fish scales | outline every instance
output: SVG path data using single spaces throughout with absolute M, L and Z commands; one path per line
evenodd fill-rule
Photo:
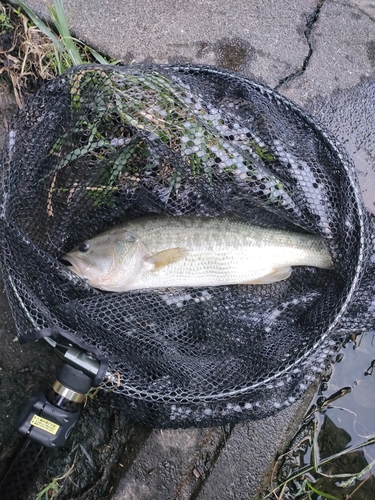
M 72 264 L 72 271 L 89 281 L 92 286 L 106 291 L 124 291 L 149 288 L 216 286 L 238 284 L 263 284 L 285 279 L 291 274 L 291 266 L 310 266 L 331 269 L 332 263 L 328 250 L 322 238 L 318 236 L 252 226 L 245 222 L 227 217 L 211 218 L 193 217 L 147 216 L 135 219 L 113 228 L 91 239 L 85 244 L 88 248 L 81 246 L 63 257 Z

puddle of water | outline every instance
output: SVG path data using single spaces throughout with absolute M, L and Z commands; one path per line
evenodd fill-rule
M 240 39 L 236 38 L 234 39 L 223 39 L 216 43 L 216 47 L 217 63 L 219 67 L 235 71 L 241 70 L 252 56 L 255 50 L 250 47 L 248 43 Z
M 198 43 L 198 48 L 196 56 L 199 60 L 204 54 L 213 53 L 215 57 L 213 64 L 222 68 L 234 71 L 242 71 L 245 67 L 255 55 L 255 49 L 246 41 L 240 38 L 237 37 L 233 38 L 224 38 L 213 44 L 204 41 Z
M 333 368 L 333 372 L 326 390 L 322 392 L 322 397 L 328 399 L 338 391 L 344 388 L 350 388 L 351 390 L 328 406 L 325 415 L 331 419 L 337 427 L 345 429 L 351 436 L 348 445 L 353 446 L 363 443 L 368 437 L 375 436 L 375 424 L 374 420 L 375 404 L 375 331 L 370 331 L 349 342 L 342 350 L 343 357 Z M 375 444 L 373 448 L 373 459 L 375 459 Z
M 360 336 L 346 344 L 342 351 L 342 358 L 334 366 L 329 382 L 323 382 L 313 402 L 312 408 L 321 407 L 320 411 L 312 412 L 308 423 L 300 429 L 290 446 L 294 451 L 288 456 L 280 472 L 280 481 L 284 481 L 304 467 L 312 467 L 305 475 L 290 483 L 284 499 L 288 500 L 296 497 L 297 492 L 305 478 L 317 489 L 341 499 L 346 499 L 350 495 L 356 500 L 372 498 L 375 487 L 375 477 L 368 468 L 375 462 L 375 427 L 374 422 L 375 400 L 375 330 Z M 340 453 L 344 454 L 323 464 L 324 460 Z M 349 452 L 350 448 L 357 447 L 354 451 Z M 315 462 L 322 465 L 315 467 Z M 347 485 L 352 476 L 353 480 Z M 373 442 L 366 446 L 362 445 Z

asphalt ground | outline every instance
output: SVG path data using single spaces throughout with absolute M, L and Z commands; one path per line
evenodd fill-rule
M 375 175 L 374 170 L 374 137 L 369 132 L 374 124 L 374 88 L 372 76 L 375 71 L 375 2 L 363 0 L 272 0 L 260 0 L 244 2 L 216 0 L 201 2 L 197 0 L 162 0 L 155 2 L 144 0 L 68 0 L 64 3 L 74 35 L 103 53 L 129 64 L 152 61 L 159 63 L 181 62 L 213 65 L 236 71 L 271 86 L 317 116 L 346 146 L 358 168 L 367 205 L 370 210 L 374 210 Z M 230 428 L 146 432 L 132 449 L 127 448 L 128 458 L 118 485 L 111 491 L 114 500 L 173 499 L 255 499 L 260 497 L 277 453 L 281 451 L 298 426 L 312 396 L 310 391 L 304 400 L 271 418 L 262 421 L 240 424 Z M 26 0 L 27 4 L 42 17 L 48 14 L 43 0 Z M 11 348 L 20 365 L 25 348 L 15 344 Z M 15 334 L 9 319 L 5 335 L 12 339 Z

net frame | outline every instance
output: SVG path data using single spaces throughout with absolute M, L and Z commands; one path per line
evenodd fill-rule
M 353 164 L 345 152 L 325 130 L 296 105 L 268 87 L 233 73 L 209 67 L 185 65 L 119 67 L 88 65 L 71 69 L 64 75 L 46 84 L 13 119 L 3 153 L 2 202 L 2 269 L 20 340 L 35 337 L 37 330 L 56 337 L 64 336 L 107 362 L 110 375 L 105 387 L 114 391 L 117 402 L 139 421 L 152 426 L 173 426 L 206 425 L 264 417 L 294 402 L 318 374 L 325 370 L 344 338 L 338 326 L 358 290 L 369 261 L 370 222 L 363 205 Z M 283 227 L 318 233 L 325 238 L 335 264 L 336 279 L 333 283 L 328 274 L 294 270 L 290 288 L 302 291 L 301 282 L 312 280 L 304 298 L 321 304 L 304 309 L 305 320 L 293 326 L 293 316 L 301 305 L 285 298 L 284 284 L 267 285 L 242 304 L 243 311 L 258 300 L 282 302 L 285 326 L 279 320 L 278 340 L 290 359 L 283 358 L 280 369 L 274 368 L 277 349 L 270 330 L 263 339 L 257 336 L 251 339 L 258 352 L 272 350 L 273 367 L 260 376 L 230 385 L 233 371 L 256 366 L 241 359 L 241 344 L 233 341 L 234 333 L 222 326 L 232 320 L 230 316 L 218 323 L 226 350 L 209 369 L 198 359 L 200 344 L 184 358 L 184 350 L 174 350 L 173 337 L 147 346 L 149 330 L 139 338 L 144 352 L 130 351 L 120 337 L 126 321 L 111 317 L 112 331 L 105 333 L 106 319 L 95 318 L 100 308 L 121 307 L 123 296 L 103 295 L 72 275 L 58 259 L 82 239 L 92 236 L 116 222 L 142 214 L 140 203 L 148 203 L 145 211 L 178 215 L 186 212 L 185 196 L 198 191 L 202 200 L 189 215 L 222 215 L 229 198 L 225 185 L 234 183 L 233 176 L 215 163 L 201 167 L 199 179 L 192 171 L 198 166 L 197 158 L 183 150 L 184 141 L 180 131 L 183 121 L 194 124 L 201 144 L 216 140 L 216 153 L 227 161 L 229 155 L 250 158 L 260 175 L 246 184 L 247 198 L 231 202 L 231 213 L 240 216 L 245 204 L 245 216 L 267 227 Z M 143 195 L 123 212 L 115 199 L 115 209 L 101 211 L 91 228 L 87 228 L 88 219 L 73 221 L 87 188 L 103 179 L 105 162 L 122 167 L 117 173 L 126 176 L 125 187 L 130 192 L 137 181 L 142 187 Z M 73 208 L 66 209 L 70 193 L 56 202 L 54 193 L 73 188 L 75 170 L 82 172 L 82 158 L 87 159 L 95 148 L 87 145 L 88 127 L 80 122 L 104 123 L 107 118 L 114 127 L 116 119 L 125 131 L 97 140 L 95 145 L 104 157 L 96 171 L 87 178 L 79 172 L 83 186 Z M 170 328 L 178 329 L 182 309 L 190 311 L 185 318 L 188 324 L 194 314 L 194 304 L 209 304 L 204 291 L 186 290 L 183 307 L 168 318 Z M 158 159 L 149 171 L 158 171 L 152 178 L 160 199 L 156 199 L 147 188 L 147 169 L 137 170 L 131 160 L 135 150 L 138 164 L 145 143 L 148 155 Z M 160 307 L 160 296 L 133 292 L 133 311 Z M 288 330 L 292 339 L 297 339 L 302 326 L 312 336 L 298 352 L 291 355 L 282 337 Z M 241 307 L 241 296 L 246 294 L 244 287 L 225 287 L 218 292 L 223 309 L 230 306 L 228 297 Z M 228 138 L 235 134 L 234 124 L 249 128 L 250 140 L 245 145 Z M 317 201 L 309 199 L 317 176 L 321 185 L 329 181 L 337 199 L 327 196 L 326 188 L 319 188 Z M 274 180 L 285 185 L 294 185 L 294 192 L 283 188 L 272 191 L 265 184 Z M 170 306 L 176 309 L 181 292 L 172 290 L 169 294 Z M 160 97 L 162 91 L 174 103 L 176 117 Z M 226 133 L 204 115 L 212 116 L 217 112 Z M 165 163 L 170 169 L 167 186 L 159 173 Z M 116 107 L 128 110 L 128 117 L 111 117 Z M 212 196 L 209 176 L 212 171 L 219 178 Z M 115 148 L 117 154 L 104 156 L 105 141 Z M 56 170 L 65 175 L 71 184 L 58 184 Z M 306 153 L 309 161 L 291 161 L 301 151 Z M 294 134 L 301 141 L 292 147 L 286 141 Z M 226 370 L 225 383 L 214 383 L 221 377 L 220 370 Z M 320 156 L 317 167 L 311 158 L 311 150 Z M 199 372 L 200 386 L 194 390 L 194 378 Z M 168 127 L 161 125 L 163 114 L 168 117 Z M 175 372 L 164 359 L 179 366 Z M 154 115 L 148 118 L 151 98 Z M 275 308 L 274 302 L 268 313 L 268 322 Z M 153 364 L 152 355 L 156 350 L 159 359 Z M 151 376 L 142 378 L 142 372 L 151 371 Z M 164 208 L 159 208 L 163 194 Z M 300 178 L 294 173 L 301 168 Z M 284 126 L 290 122 L 291 132 Z M 93 198 L 100 206 L 101 198 Z M 114 375 L 120 373 L 120 382 Z

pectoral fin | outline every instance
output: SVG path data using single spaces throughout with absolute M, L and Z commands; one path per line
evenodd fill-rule
M 185 257 L 189 251 L 182 247 L 176 247 L 174 248 L 170 248 L 156 253 L 144 259 L 145 264 L 149 267 L 151 271 L 156 271 L 161 268 L 168 265 L 178 261 Z
M 291 267 L 287 267 L 285 268 L 280 268 L 271 270 L 271 272 L 260 278 L 246 282 L 242 283 L 245 284 L 268 284 L 284 280 L 288 278 L 291 274 L 292 273 L 292 269 Z

